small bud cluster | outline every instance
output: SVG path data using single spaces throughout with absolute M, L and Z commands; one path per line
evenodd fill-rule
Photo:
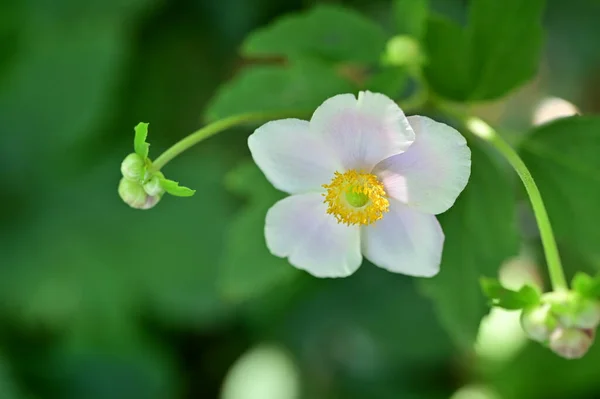
M 528 336 L 532 339 L 546 345 L 554 352 L 560 356 L 569 359 L 580 358 L 590 349 L 595 337 L 595 331 L 600 322 L 600 302 L 594 299 L 584 297 L 574 292 L 553 292 L 542 295 L 540 304 L 523 310 L 521 317 L 521 325 Z
M 138 209 L 149 209 L 155 206 L 160 200 L 165 191 L 161 185 L 160 179 L 165 177 L 161 172 L 150 172 L 150 160 L 146 160 L 136 153 L 131 153 L 122 161 L 121 168 L 122 178 L 119 184 L 118 192 L 123 201 L 133 208 Z

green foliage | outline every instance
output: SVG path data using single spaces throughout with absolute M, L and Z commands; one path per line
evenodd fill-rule
M 287 281 L 299 273 L 296 269 L 290 266 L 287 260 L 273 256 L 266 247 L 264 236 L 264 226 L 267 210 L 284 195 L 273 188 L 256 165 L 252 162 L 247 162 L 230 172 L 227 178 L 227 186 L 233 193 L 247 198 L 247 203 L 232 220 L 227 233 L 226 247 L 220 268 L 220 274 L 219 278 L 221 291 L 229 298 L 238 301 L 258 296 L 279 283 Z
M 207 119 L 216 120 L 229 116 L 250 112 L 287 111 L 311 112 L 326 99 L 334 95 L 355 90 L 354 86 L 335 72 L 335 70 L 319 62 L 309 61 L 298 61 L 289 67 L 271 66 L 261 66 L 245 69 L 231 81 L 223 85 L 206 110 Z
M 402 67 L 393 66 L 381 69 L 370 76 L 365 85 L 365 89 L 384 94 L 392 98 L 398 98 L 400 97 L 408 82 L 408 74 L 406 69 Z
M 497 279 L 487 278 L 482 278 L 480 283 L 485 294 L 490 300 L 492 305 L 510 310 L 517 310 L 538 304 L 540 301 L 540 294 L 537 289 L 529 285 L 525 285 L 518 291 L 511 290 L 504 287 L 501 284 Z
M 468 185 L 453 207 L 439 217 L 446 237 L 440 273 L 434 278 L 421 281 L 422 286 L 427 294 L 433 299 L 441 320 L 460 344 L 468 348 L 474 342 L 481 319 L 489 310 L 488 303 L 481 291 L 479 284 L 481 276 L 496 276 L 501 263 L 507 258 L 516 254 L 518 247 L 518 240 L 513 189 L 510 181 L 502 170 L 498 168 L 477 142 L 469 143 L 472 153 L 472 171 Z
M 600 231 L 596 222 L 600 217 L 598 204 L 600 204 L 600 159 L 600 134 L 600 117 L 572 117 L 558 120 L 549 124 L 538 127 L 521 143 L 521 154 L 536 180 L 545 202 L 555 233 L 559 242 L 578 251 L 583 255 L 597 263 L 600 258 Z
M 148 157 L 150 144 L 146 142 L 147 137 L 148 133 L 148 123 L 141 122 L 135 127 L 134 146 L 134 150 L 136 154 L 137 154 L 145 160 Z
M 175 181 L 162 178 L 160 182 L 161 187 L 168 193 L 174 196 L 183 197 L 188 197 L 193 196 L 196 191 L 184 186 L 179 186 L 179 183 Z
M 408 35 L 418 39 L 422 38 L 426 30 L 429 7 L 429 0 L 394 0 L 392 7 L 393 17 L 393 30 L 396 35 Z
M 571 285 L 573 290 L 584 297 L 595 298 L 600 298 L 600 276 L 592 277 L 582 272 L 578 272 L 573 278 Z
M 22 397 L 17 394 L 17 388 L 13 381 L 13 377 L 10 372 L 8 365 L 5 358 L 0 353 L 0 397 L 3 399 L 19 399 Z
M 537 70 L 542 41 L 542 33 L 541 18 L 544 6 L 544 0 L 508 0 L 504 1 L 488 0 L 472 0 L 470 4 L 468 24 L 464 29 L 455 23 L 438 17 L 431 18 L 428 25 L 425 41 L 429 63 L 425 70 L 425 74 L 434 91 L 447 98 L 459 101 L 470 101 L 491 100 L 501 97 L 533 77 Z
M 272 24 L 251 34 L 242 45 L 242 53 L 247 56 L 267 56 L 282 55 L 293 59 L 298 58 L 310 57 L 329 62 L 343 62 L 376 63 L 384 48 L 386 39 L 383 31 L 380 26 L 364 17 L 360 14 L 349 9 L 331 5 L 319 5 L 306 12 L 284 16 Z

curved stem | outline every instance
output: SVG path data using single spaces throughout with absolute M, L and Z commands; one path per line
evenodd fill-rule
M 290 117 L 302 115 L 302 112 L 283 112 L 273 112 L 251 113 L 237 115 L 225 118 L 210 124 L 194 132 L 180 140 L 165 151 L 153 162 L 152 167 L 153 171 L 158 171 L 163 168 L 166 164 L 183 152 L 201 141 L 231 127 L 245 123 L 253 123 L 267 121 L 273 119 Z
M 510 164 L 520 177 L 524 185 L 530 200 L 539 229 L 549 272 L 551 283 L 555 290 L 567 290 L 568 288 L 554 235 L 548 215 L 540 192 L 530 172 L 525 164 L 518 154 L 495 130 L 482 120 L 476 117 L 461 117 L 468 129 L 477 136 L 488 142 L 496 148 Z

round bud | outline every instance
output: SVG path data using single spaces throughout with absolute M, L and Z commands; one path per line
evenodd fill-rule
M 600 323 L 600 302 L 589 298 L 579 298 L 576 303 L 574 314 L 572 320 L 575 327 L 583 329 L 595 329 Z
M 423 63 L 424 57 L 421 51 L 418 41 L 407 35 L 400 35 L 391 38 L 387 43 L 383 61 L 389 65 L 400 66 L 415 65 L 419 65 Z
M 152 196 L 147 195 L 143 187 L 139 183 L 123 178 L 122 178 L 119 184 L 118 191 L 121 199 L 131 207 L 137 209 L 150 209 L 158 203 L 160 199 L 160 195 Z
M 156 196 L 161 195 L 164 191 L 160 183 L 160 177 L 155 175 L 150 178 L 143 186 L 144 191 L 150 196 Z
M 135 153 L 131 153 L 124 159 L 121 165 L 121 172 L 123 176 L 128 179 L 133 181 L 137 181 L 141 180 L 144 176 L 145 170 L 145 163 L 144 159 Z
M 594 340 L 594 331 L 588 329 L 566 328 L 557 328 L 551 335 L 549 342 L 549 346 L 553 352 L 562 357 L 568 359 L 575 359 L 580 358 L 587 353 Z
M 521 316 L 521 325 L 526 334 L 532 339 L 539 342 L 547 342 L 552 332 L 557 327 L 557 321 L 551 312 L 551 308 L 549 304 L 542 304 L 542 305 L 529 308 L 523 310 Z

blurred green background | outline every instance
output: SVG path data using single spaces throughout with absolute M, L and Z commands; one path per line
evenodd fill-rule
M 166 176 L 198 191 L 189 199 L 166 197 L 151 211 L 130 210 L 118 197 L 119 163 L 132 150 L 133 128 L 139 121 L 150 122 L 151 158 L 205 123 L 205 108 L 221 83 L 230 80 L 247 62 L 238 53 L 239 45 L 249 32 L 287 13 L 310 8 L 318 1 L 286 0 L 0 0 L 0 399 L 164 399 L 187 398 L 282 399 L 444 398 L 469 399 L 580 399 L 600 397 L 600 344 L 579 362 L 563 361 L 538 345 L 525 344 L 513 317 L 499 314 L 473 347 L 446 330 L 424 288 L 406 276 L 394 275 L 366 264 L 352 277 L 342 280 L 317 280 L 267 256 L 260 233 L 263 214 L 277 197 L 248 163 L 246 139 L 253 127 L 233 129 L 210 139 L 176 159 L 165 170 Z M 600 2 L 592 0 L 548 1 L 544 18 L 545 44 L 537 78 L 517 93 L 476 110 L 516 139 L 530 124 L 538 102 L 548 96 L 558 96 L 575 104 L 584 113 L 600 112 Z M 390 0 L 354 0 L 337 2 L 389 27 Z M 539 246 L 525 206 L 519 214 L 524 244 L 534 266 L 517 269 L 535 271 Z M 462 22 L 465 18 L 466 1 L 431 1 L 431 9 Z M 574 253 L 571 270 L 585 268 Z M 461 292 L 460 279 L 451 289 Z M 469 251 L 469 243 L 464 241 L 461 251 Z M 486 203 L 469 204 L 484 210 Z M 240 256 L 236 248 L 248 247 Z

